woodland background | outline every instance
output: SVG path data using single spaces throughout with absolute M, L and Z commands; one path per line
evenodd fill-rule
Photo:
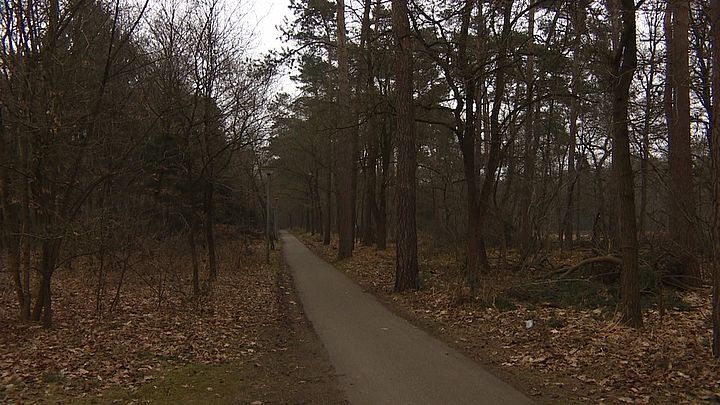
M 267 270 L 257 257 L 268 202 L 274 227 L 306 231 L 324 253 L 352 267 L 364 258 L 360 281 L 383 286 L 378 294 L 395 292 L 433 300 L 439 315 L 489 308 L 488 325 L 497 325 L 506 309 L 525 316 L 524 308 L 567 308 L 554 330 L 562 334 L 571 315 L 613 326 L 614 335 L 643 339 L 662 330 L 665 315 L 673 319 L 672 338 L 652 342 L 662 354 L 653 371 L 670 370 L 676 356 L 693 356 L 700 369 L 676 371 L 699 381 L 714 369 L 720 350 L 720 238 L 720 136 L 713 120 L 719 115 L 720 3 L 715 0 L 456 0 L 450 1 L 290 0 L 293 16 L 281 26 L 288 47 L 259 59 L 249 55 L 253 34 L 244 21 L 245 5 L 217 0 L 160 1 L 4 0 L 0 4 L 2 56 L 0 60 L 0 286 L 9 340 L 26 347 L 4 352 L 3 383 L 45 378 L 55 364 L 21 376 L 17 354 L 50 347 L 55 332 L 79 327 L 76 310 L 99 326 L 132 312 L 126 301 L 139 300 L 158 313 L 228 314 L 216 308 L 246 308 L 235 294 L 264 292 Z M 275 80 L 289 68 L 298 89 L 293 95 L 279 90 Z M 716 397 L 720 382 L 708 381 L 685 400 Z M 646 400 L 647 390 L 626 396 L 630 387 L 615 387 L 615 399 Z M 693 339 L 691 354 L 664 350 L 685 340 Z M 529 341 L 514 338 L 502 345 L 520 350 Z M 263 190 L 270 180 L 272 192 L 267 202 Z M 638 355 L 633 361 L 646 366 L 650 361 Z M 623 356 L 621 344 L 607 350 Z M 390 253 L 391 266 L 377 262 Z M 464 339 L 480 339 L 478 329 Z M 410 299 L 405 308 L 424 302 Z
M 713 92 L 712 1 L 461 1 L 446 3 L 427 1 L 385 3 L 371 0 L 360 2 L 293 2 L 296 18 L 286 34 L 298 42 L 300 96 L 285 104 L 270 144 L 273 164 L 281 168 L 278 188 L 286 225 L 302 226 L 330 244 L 332 231 L 338 230 L 338 259 L 352 257 L 353 241 L 386 249 L 389 237 L 396 245 L 395 291 L 420 287 L 416 234 L 458 254 L 457 267 L 463 269 L 466 298 L 473 300 L 493 273 L 533 269 L 566 279 L 580 269 L 617 286 L 618 312 L 626 325 L 642 327 L 641 298 L 648 294 L 662 295 L 662 285 L 680 290 L 695 290 L 712 281 L 717 193 L 713 146 Z M 576 257 L 558 261 L 554 253 L 576 251 Z

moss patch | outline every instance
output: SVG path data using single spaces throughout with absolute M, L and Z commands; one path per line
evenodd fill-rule
M 192 364 L 169 371 L 157 378 L 142 385 L 137 389 L 132 391 L 116 389 L 111 389 L 94 398 L 89 398 L 79 403 L 87 404 L 115 403 L 190 404 L 235 404 L 253 400 L 251 396 L 253 391 L 253 382 L 256 372 L 253 365 L 247 363 L 235 364 L 212 365 Z M 54 398 L 47 398 L 52 402 Z

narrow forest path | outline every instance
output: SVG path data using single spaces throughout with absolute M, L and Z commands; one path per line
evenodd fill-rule
M 282 232 L 284 255 L 293 275 L 305 312 L 326 349 L 339 377 L 341 386 L 352 405 L 378 404 L 526 404 L 533 403 L 521 393 L 488 372 L 476 363 L 392 313 L 343 274 L 314 254 L 292 235 Z

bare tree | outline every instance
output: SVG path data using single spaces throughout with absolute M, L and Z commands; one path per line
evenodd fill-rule
M 574 8 L 572 16 L 573 36 L 572 43 L 573 53 L 571 87 L 571 94 L 569 118 L 568 157 L 567 164 L 568 182 L 565 207 L 560 240 L 563 247 L 573 245 L 573 230 L 574 214 L 576 210 L 578 173 L 576 171 L 579 161 L 577 154 L 578 120 L 582 106 L 581 89 L 582 75 L 580 53 L 583 36 L 586 30 L 586 14 L 587 0 L 574 2 Z
M 527 113 L 526 113 L 524 133 L 522 187 L 523 192 L 519 196 L 520 222 L 520 240 L 523 251 L 523 256 L 529 255 L 535 248 L 534 228 L 531 204 L 531 200 L 537 197 L 534 192 L 536 183 L 535 179 L 537 147 L 537 136 L 535 130 L 535 112 L 536 104 L 534 100 L 536 92 L 534 59 L 535 13 L 535 7 L 530 7 L 528 14 L 528 28 L 527 59 L 525 76 Z

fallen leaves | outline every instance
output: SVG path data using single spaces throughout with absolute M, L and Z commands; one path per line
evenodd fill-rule
M 154 264 L 146 269 L 148 278 L 153 277 L 151 271 L 160 266 L 177 275 L 177 283 L 165 286 L 166 292 L 159 308 L 157 289 L 139 279 L 128 279 L 119 297 L 119 304 L 113 313 L 96 311 L 96 282 L 90 268 L 74 271 L 58 270 L 53 288 L 55 315 L 55 328 L 50 330 L 16 321 L 17 305 L 11 291 L 0 289 L 0 401 L 29 402 L 45 399 L 50 387 L 59 387 L 67 398 L 98 395 L 110 387 L 132 389 L 157 378 L 165 370 L 191 363 L 216 364 L 237 361 L 255 362 L 267 348 L 264 329 L 280 319 L 277 294 L 276 269 L 264 265 L 259 251 L 249 255 L 235 245 L 240 242 L 225 241 L 218 249 L 220 276 L 209 293 L 197 301 L 190 299 L 185 291 L 191 291 L 187 254 L 176 250 L 166 250 L 165 256 L 154 257 Z M 102 308 L 109 308 L 112 297 L 107 297 Z

